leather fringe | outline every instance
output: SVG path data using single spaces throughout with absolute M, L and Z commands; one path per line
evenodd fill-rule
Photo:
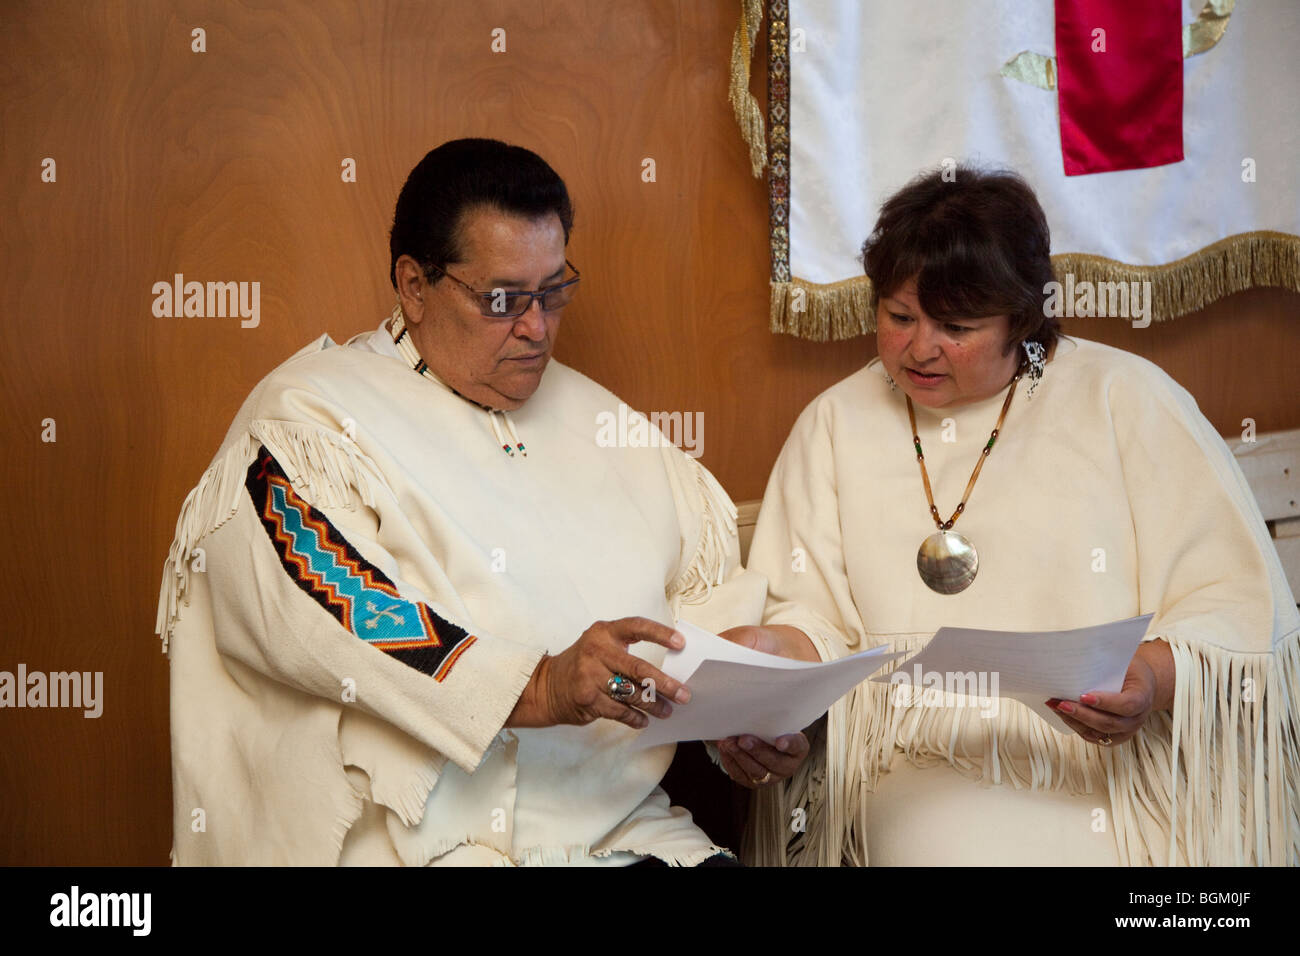
M 1017 701 L 1001 700 L 998 717 L 982 721 L 976 708 L 934 707 L 898 699 L 885 685 L 864 683 L 834 705 L 805 765 L 790 780 L 755 794 L 742 858 L 750 865 L 840 866 L 868 864 L 863 794 L 871 792 L 899 754 L 920 767 L 945 762 L 972 780 L 1034 790 L 1065 790 L 1073 795 L 1108 788 L 1119 859 L 1132 866 L 1298 865 L 1300 854 L 1300 636 L 1298 631 L 1277 642 L 1271 654 L 1232 652 L 1198 642 L 1171 640 L 1178 676 L 1172 713 L 1153 714 L 1140 734 L 1116 748 L 1097 748 L 1076 735 L 1058 734 Z M 953 748 L 970 719 L 984 724 L 984 753 L 971 758 Z M 918 650 L 930 635 L 899 635 L 888 641 L 892 650 Z M 1012 760 L 999 744 L 1001 738 L 1019 740 L 1029 750 L 1026 761 Z
M 164 569 L 154 632 L 161 637 L 163 654 L 167 651 L 181 605 L 188 602 L 187 592 L 195 550 L 200 540 L 218 529 L 234 516 L 244 496 L 245 474 L 261 444 L 271 450 L 300 494 L 318 507 L 353 507 L 354 488 L 366 505 L 374 505 L 376 489 L 387 487 L 372 461 L 358 450 L 355 443 L 333 431 L 285 421 L 255 420 L 248 425 L 248 433 L 238 437 L 216 457 L 183 502 Z

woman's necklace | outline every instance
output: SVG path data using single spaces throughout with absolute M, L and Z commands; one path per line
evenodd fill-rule
M 978 553 L 969 540 L 951 530 L 956 521 L 964 512 L 968 500 L 982 468 L 999 434 L 1014 395 L 1016 384 L 1024 374 L 1022 367 L 1013 378 L 998 419 L 972 473 L 961 501 L 952 515 L 946 522 L 942 519 L 935 504 L 925 463 L 911 399 L 906 397 L 907 407 L 916 453 L 931 514 L 939 530 L 922 542 L 917 554 L 917 566 L 920 576 L 927 586 L 938 593 L 953 594 L 963 591 L 974 581 L 978 568 Z

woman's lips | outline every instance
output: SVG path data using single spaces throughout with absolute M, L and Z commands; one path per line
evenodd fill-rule
M 922 386 L 932 386 L 938 384 L 948 376 L 941 374 L 927 374 L 905 367 L 905 371 L 913 383 Z

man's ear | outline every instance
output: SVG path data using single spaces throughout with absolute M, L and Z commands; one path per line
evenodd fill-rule
M 424 271 L 410 255 L 402 255 L 397 261 L 394 269 L 397 286 L 397 295 L 408 323 L 416 325 L 423 321 L 426 307 L 424 297 L 429 287 L 425 279 Z

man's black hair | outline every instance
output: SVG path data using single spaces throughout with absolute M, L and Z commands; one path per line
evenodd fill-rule
M 390 281 L 396 289 L 395 265 L 401 255 L 411 255 L 427 272 L 461 260 L 461 226 L 465 211 L 483 206 L 534 220 L 553 212 L 559 217 L 567 244 L 573 221 L 572 204 L 563 180 L 540 156 L 525 148 L 486 138 L 469 138 L 450 141 L 430 151 L 411 171 L 397 199 L 390 239 Z

